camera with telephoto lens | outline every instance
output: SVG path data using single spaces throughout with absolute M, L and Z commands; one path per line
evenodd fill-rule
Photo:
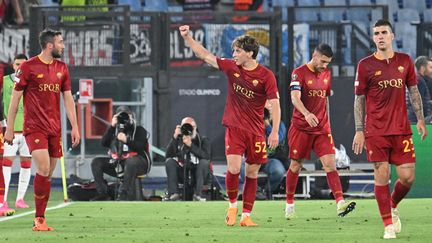
M 120 132 L 124 133 L 126 125 L 130 122 L 130 117 L 128 113 L 126 112 L 122 112 L 117 115 L 117 132 L 120 133 Z
M 187 123 L 183 124 L 180 128 L 181 134 L 180 136 L 191 136 L 193 133 L 193 126 L 191 124 Z

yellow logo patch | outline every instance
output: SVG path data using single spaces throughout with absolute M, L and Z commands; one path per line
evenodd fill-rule
M 255 80 L 252 81 L 253 85 L 256 86 L 259 84 L 259 81 L 255 79 Z
M 34 141 L 37 145 L 40 141 L 39 139 L 35 139 Z
M 39 74 L 35 77 L 40 79 L 44 77 L 44 75 L 43 74 Z
M 314 80 L 308 80 L 307 83 L 308 85 L 312 85 L 313 81 Z
M 236 73 L 234 73 L 234 76 L 237 78 L 241 77 L 240 76 L 240 74 Z
M 297 154 L 298 152 L 295 148 L 293 151 L 294 154 Z
M 60 79 L 62 77 L 62 73 L 60 72 L 59 71 L 56 75 L 58 79 L 59 78 Z
M 326 85 L 328 83 L 328 79 L 324 79 L 323 81 Z
M 377 76 L 381 75 L 382 71 L 381 73 L 381 70 L 379 70 L 375 72 L 375 76 Z
M 401 74 L 402 72 L 403 74 L 404 68 L 403 66 L 399 66 L 398 69 L 398 70 Z

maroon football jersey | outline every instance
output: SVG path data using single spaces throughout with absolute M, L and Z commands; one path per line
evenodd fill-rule
M 16 73 L 17 77 L 15 86 L 15 90 L 20 91 L 24 91 L 23 95 L 24 113 L 24 135 L 29 134 L 34 132 L 38 132 L 53 136 L 57 136 L 61 133 L 60 114 L 60 93 L 66 91 L 71 90 L 71 83 L 68 69 L 65 63 L 58 60 L 54 60 L 48 64 L 41 61 L 39 57 L 35 56 L 20 65 Z
M 305 64 L 293 70 L 290 86 L 290 90 L 297 90 L 301 91 L 301 100 L 307 110 L 315 115 L 319 122 L 316 127 L 312 127 L 308 124 L 303 115 L 296 109 L 293 110 L 292 125 L 297 129 L 313 134 L 327 134 L 331 133 L 330 125 L 328 116 L 327 105 L 327 98 L 330 94 L 331 86 L 331 72 L 327 69 L 321 72 L 314 72 Z
M 406 87 L 417 85 L 417 80 L 413 62 L 407 54 L 395 52 L 393 57 L 387 60 L 380 60 L 375 55 L 371 55 L 361 60 L 358 65 L 357 70 L 355 84 L 355 95 L 365 95 L 366 101 L 365 137 L 376 136 L 399 135 L 408 135 L 412 134 L 409 121 L 407 116 L 406 97 Z
M 237 66 L 233 60 L 217 58 L 217 62 L 220 70 L 221 70 L 227 75 L 228 81 L 228 93 L 222 123 L 224 126 L 231 127 L 237 127 L 258 135 L 262 135 L 264 132 L 264 107 L 267 99 L 272 99 L 279 98 L 278 90 L 274 74 L 268 69 L 260 64 L 253 70 L 244 70 L 241 66 Z

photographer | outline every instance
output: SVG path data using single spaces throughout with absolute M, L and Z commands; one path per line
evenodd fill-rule
M 166 166 L 168 193 L 167 197 L 163 200 L 168 201 L 180 200 L 180 196 L 177 190 L 179 179 L 180 177 L 183 182 L 185 169 L 189 169 L 194 172 L 195 184 L 193 199 L 196 201 L 204 201 L 201 195 L 205 179 L 209 174 L 210 153 L 211 149 L 209 140 L 205 137 L 200 135 L 198 132 L 197 126 L 193 118 L 189 117 L 186 117 L 182 120 L 181 125 L 176 126 L 173 136 L 167 148 L 166 157 Z
M 113 117 L 111 125 L 104 134 L 101 141 L 102 146 L 109 148 L 109 158 L 95 158 L 91 164 L 92 171 L 95 181 L 98 194 L 93 201 L 110 199 L 107 192 L 107 185 L 103 178 L 103 172 L 115 177 L 122 178 L 123 182 L 120 188 L 118 200 L 135 200 L 134 181 L 138 175 L 146 174 L 150 171 L 151 165 L 151 161 L 148 155 L 148 132 L 141 126 L 135 124 L 132 113 L 128 107 L 124 106 L 120 106 Z

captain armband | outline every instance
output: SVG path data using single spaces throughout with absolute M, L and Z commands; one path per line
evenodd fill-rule
M 290 88 L 291 91 L 296 90 L 301 91 L 301 86 L 299 85 L 291 85 Z

